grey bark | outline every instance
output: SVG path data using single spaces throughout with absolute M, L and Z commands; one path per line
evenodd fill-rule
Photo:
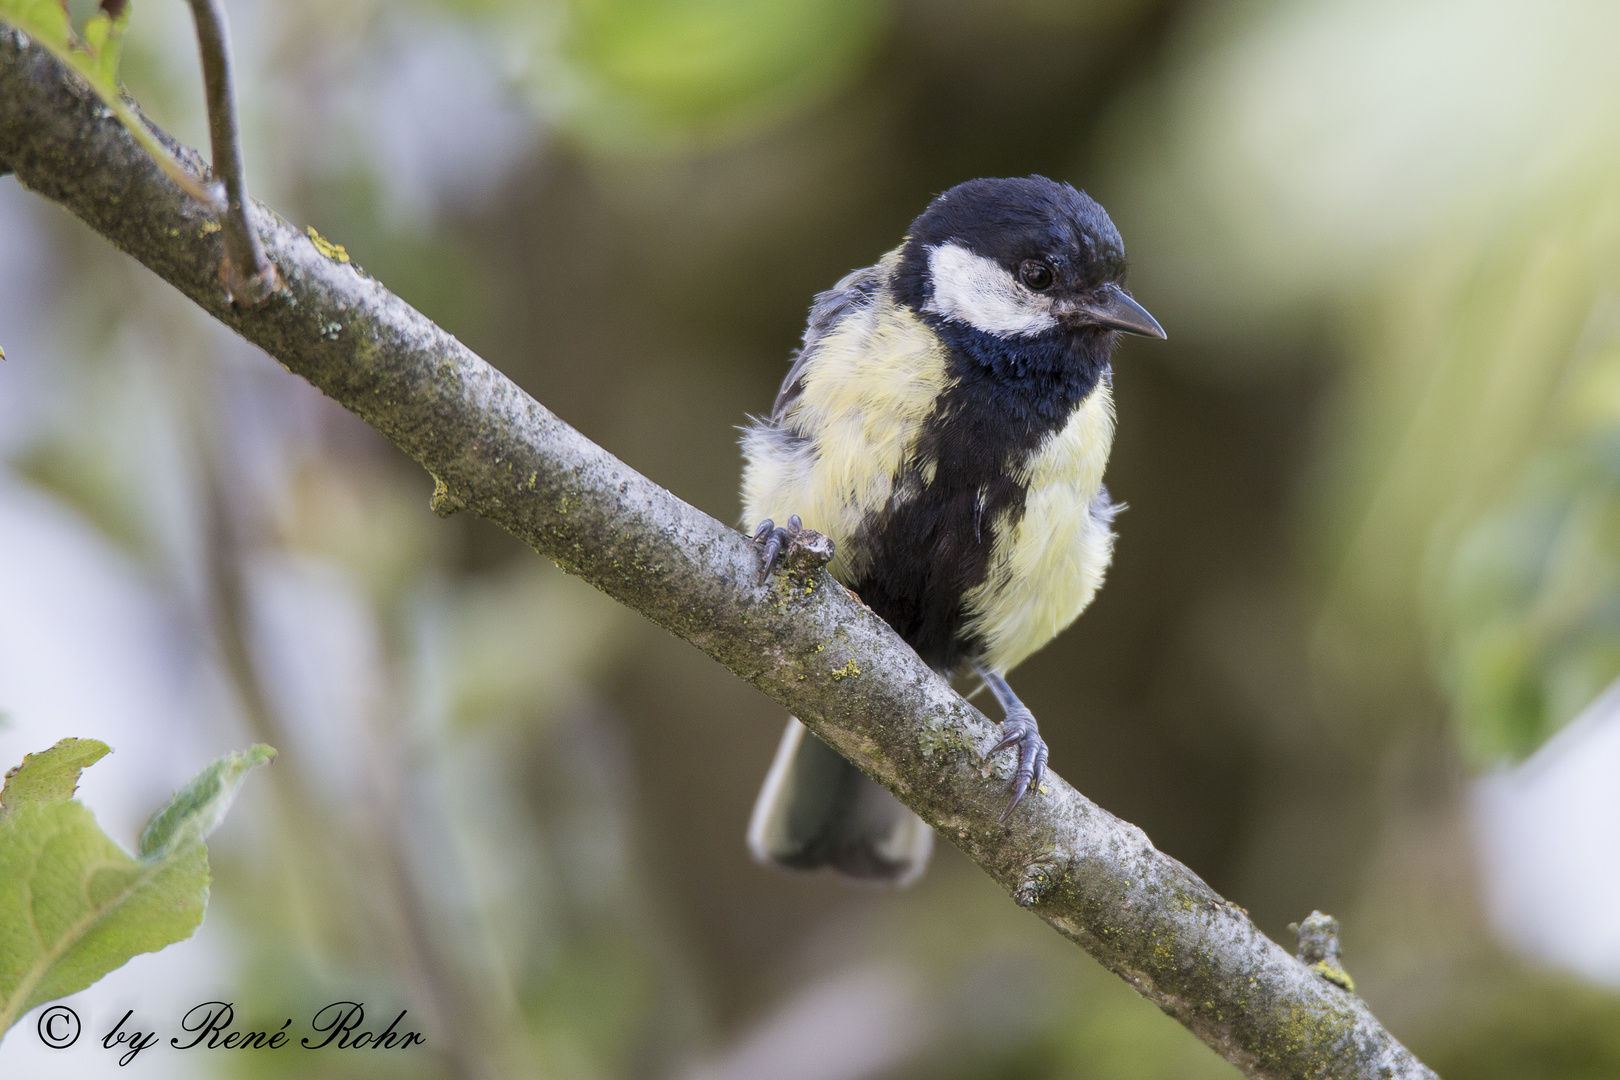
M 1031 909 L 1252 1078 L 1414 1078 L 1435 1076 L 1377 1022 L 1361 1000 L 1296 960 L 1182 864 L 1156 850 L 1142 831 L 1099 808 L 1052 773 L 1005 824 L 997 823 L 1011 779 L 1011 756 L 986 760 L 999 728 L 952 691 L 886 624 L 818 569 L 760 584 L 760 552 L 742 535 L 675 497 L 586 439 L 452 337 L 353 265 L 333 260 L 268 208 L 257 209 L 261 239 L 285 286 L 260 307 L 233 307 L 219 279 L 224 251 L 214 213 L 185 196 L 49 55 L 0 27 L 0 155 L 28 188 L 62 205 L 228 326 L 376 427 L 433 474 L 441 512 L 464 507 L 496 522 L 557 563 L 696 646 L 777 701 L 895 794 L 998 881 L 1018 904 Z M 180 158 L 200 174 L 198 155 L 177 147 Z

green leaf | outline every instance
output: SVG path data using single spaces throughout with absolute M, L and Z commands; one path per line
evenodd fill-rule
M 130 5 L 122 4 L 114 16 L 100 10 L 87 22 L 84 39 L 74 33 L 65 4 L 57 0 L 0 0 L 0 20 L 21 30 L 79 75 L 122 123 L 147 153 L 180 187 L 209 208 L 218 208 L 218 201 L 203 183 L 189 173 L 152 134 L 124 99 L 116 77 L 123 39 L 130 15 Z
M 99 80 L 109 85 L 116 86 L 123 39 L 128 22 L 130 9 L 126 4 L 115 19 L 102 10 L 90 19 L 85 28 L 84 39 L 91 63 Z
M 228 754 L 214 762 L 171 798 L 170 802 L 151 817 L 141 834 L 138 849 L 142 859 L 156 859 L 193 841 L 201 841 L 218 826 L 233 800 L 247 772 L 274 759 L 276 751 L 265 744 L 255 744 L 245 752 Z
M 34 39 L 54 52 L 58 46 L 64 51 L 73 35 L 66 5 L 59 0 L 0 0 L 0 18 L 27 32 Z
M 31 755 L 7 776 L 7 813 L 0 821 L 0 1036 L 33 1006 L 82 990 L 139 953 L 155 951 L 190 936 L 203 919 L 210 877 L 204 837 L 221 820 L 248 770 L 273 758 L 275 751 L 262 745 L 216 760 L 153 817 L 142 836 L 140 858 L 132 858 L 101 830 L 87 809 L 70 798 L 81 769 L 109 751 L 98 741 L 69 739 L 42 753 Z
M 81 771 L 110 752 L 110 747 L 99 741 L 90 739 L 64 738 L 48 750 L 24 756 L 23 763 L 6 772 L 4 786 L 0 791 L 0 818 L 15 812 L 26 806 L 70 799 L 75 792 Z
M 89 811 L 78 802 L 64 801 L 25 806 L 0 823 L 0 1034 L 33 1006 L 83 989 L 139 953 L 155 951 L 190 936 L 201 921 L 208 894 L 209 872 L 205 846 L 196 840 L 158 860 L 140 863 L 124 852 L 98 827 Z

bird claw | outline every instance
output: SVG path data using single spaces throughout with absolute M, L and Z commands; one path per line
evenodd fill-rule
M 777 527 L 772 519 L 767 518 L 758 525 L 753 536 L 754 543 L 764 545 L 764 567 L 761 582 L 768 581 L 775 571 L 783 553 L 793 540 L 803 530 L 802 519 L 796 514 L 789 517 L 787 527 Z
M 770 518 L 762 521 L 753 534 L 753 541 L 764 546 L 763 556 L 764 564 L 761 583 L 768 582 L 772 574 L 784 569 L 796 582 L 806 580 L 815 571 L 831 562 L 835 555 L 835 546 L 832 538 L 804 526 L 798 515 L 791 515 L 786 527 L 778 527 Z
M 1015 771 L 1011 801 L 997 820 L 1004 823 L 1032 787 L 1038 790 L 1048 758 L 1048 747 L 1040 735 L 1035 719 L 1028 711 L 1011 712 L 1003 721 L 1003 738 L 991 751 L 991 755 L 1016 747 L 1018 752 L 1018 763 Z

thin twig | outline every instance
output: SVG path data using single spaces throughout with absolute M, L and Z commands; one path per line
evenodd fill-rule
M 998 823 L 1012 766 L 984 758 L 999 729 L 949 688 L 889 627 L 819 570 L 802 582 L 760 582 L 759 551 L 746 537 L 690 506 L 583 437 L 443 330 L 350 263 L 339 263 L 266 209 L 264 238 L 288 282 L 281 301 L 250 309 L 224 302 L 205 268 L 218 243 L 128 134 L 66 91 L 57 62 L 0 29 L 0 151 L 31 189 L 61 204 L 213 315 L 377 428 L 442 481 L 445 496 L 491 519 L 564 567 L 691 643 L 783 705 L 955 844 L 1012 895 L 1253 1079 L 1434 1080 L 1434 1075 L 1385 1029 L 1361 1000 L 1291 956 L 1182 864 L 1156 850 L 1141 831 L 1099 808 L 1053 773 L 1004 826 Z M 121 205 L 103 197 L 115 186 Z
M 249 306 L 261 305 L 280 285 L 278 273 L 265 254 L 257 231 L 250 219 L 252 204 L 247 196 L 234 89 L 233 66 L 228 25 L 222 0 L 190 0 L 196 27 L 203 72 L 210 132 L 212 172 L 224 187 L 226 206 L 220 222 L 227 253 L 220 272 L 232 302 Z

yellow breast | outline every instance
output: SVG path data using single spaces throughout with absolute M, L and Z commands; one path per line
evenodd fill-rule
M 986 580 L 966 597 L 972 628 L 985 643 L 984 663 L 997 670 L 1008 671 L 1077 619 L 1099 589 L 1112 555 L 1111 513 L 1099 496 L 1115 429 L 1110 383 L 1104 378 L 1077 409 L 1066 426 L 1047 438 L 1026 465 L 1027 493 L 1022 518 L 1012 526 L 997 521 L 990 531 L 997 539 Z

